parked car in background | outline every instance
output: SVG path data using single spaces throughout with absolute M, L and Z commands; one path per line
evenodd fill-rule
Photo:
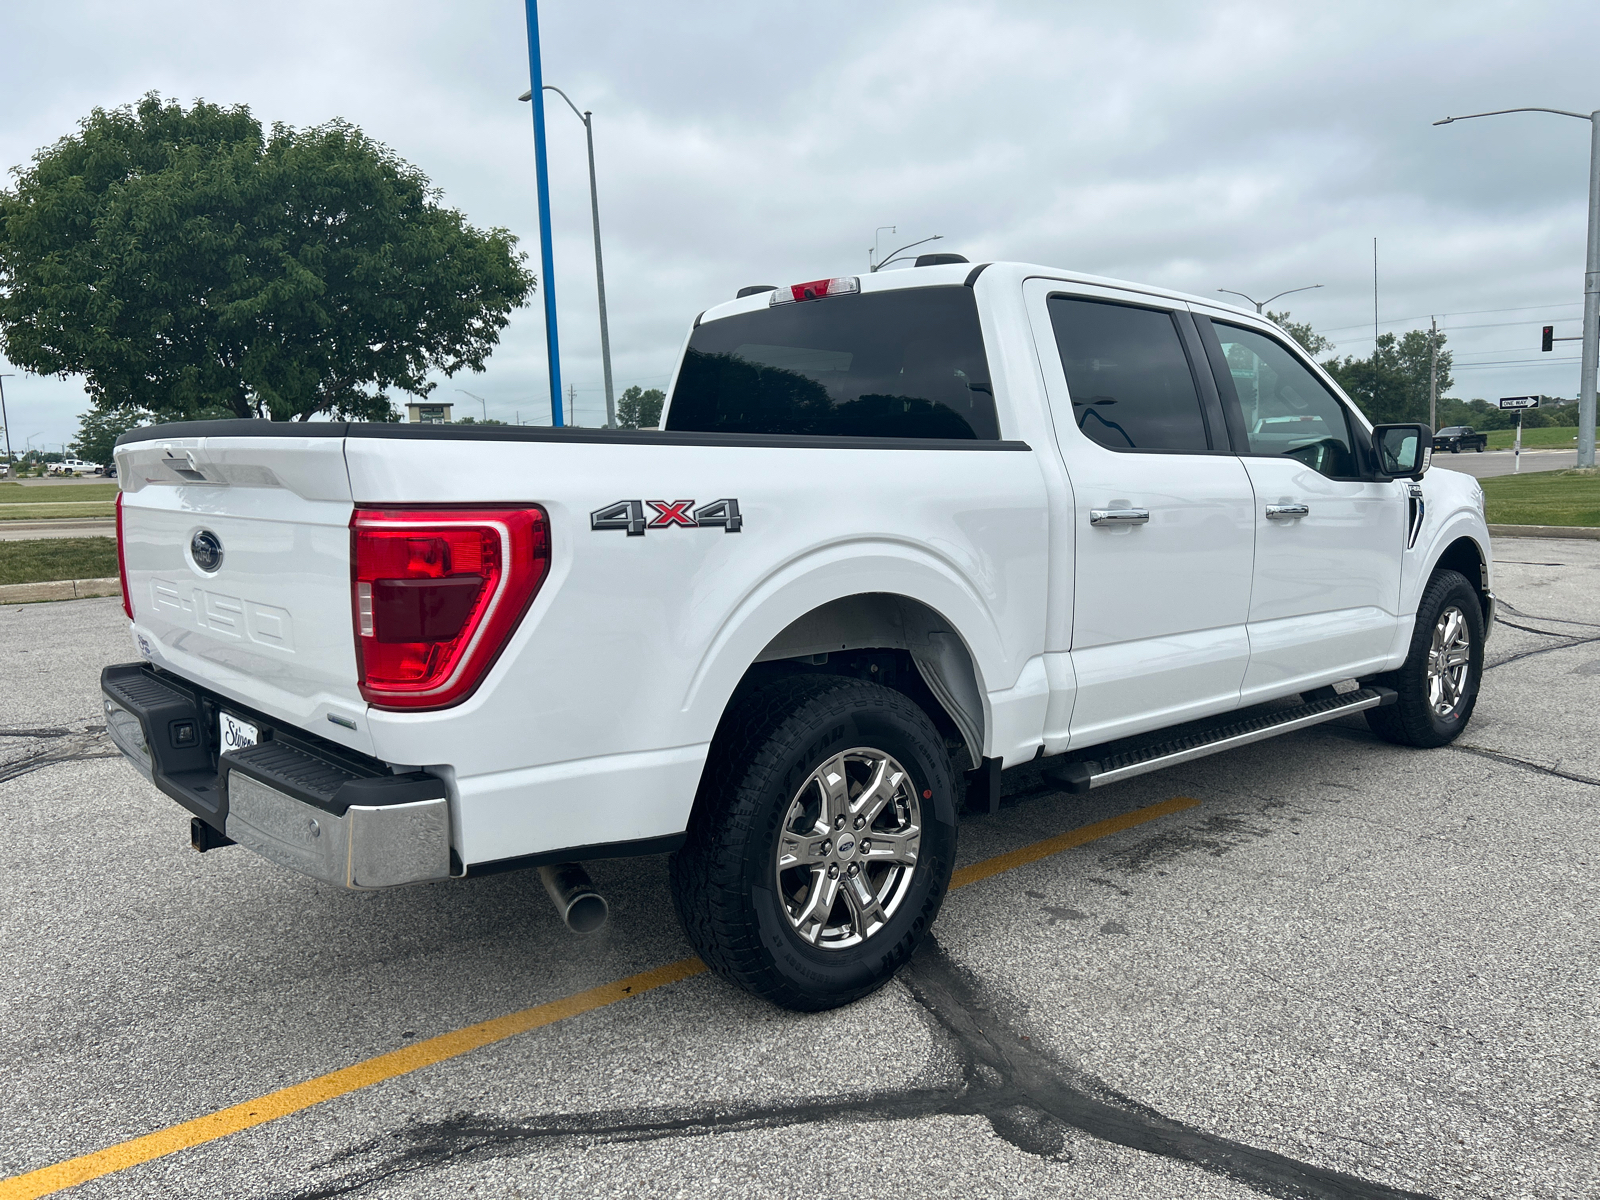
M 46 473 L 65 476 L 96 475 L 103 473 L 103 466 L 74 458 L 48 464 Z
M 1481 453 L 1486 449 L 1487 435 L 1467 426 L 1454 426 L 1441 429 L 1433 437 L 1433 447 L 1434 451 L 1448 450 L 1453 453 L 1460 453 L 1462 449 L 1471 448 Z

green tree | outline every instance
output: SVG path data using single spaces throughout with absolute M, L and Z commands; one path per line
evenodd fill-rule
M 481 371 L 512 310 L 524 303 L 535 284 L 510 232 L 476 230 L 441 200 L 423 173 L 342 120 L 302 131 L 276 123 L 267 135 L 247 107 L 196 102 L 188 109 L 151 93 L 135 106 L 94 110 L 74 133 L 39 151 L 0 198 L 0 349 L 11 362 L 38 374 L 81 375 L 97 409 L 139 408 L 169 419 L 217 408 L 240 417 L 307 418 L 316 414 L 395 421 L 388 390 L 426 396 L 429 372 Z
M 96 407 L 80 415 L 77 439 L 70 445 L 73 452 L 82 459 L 102 465 L 111 464 L 116 440 L 121 434 L 138 427 L 156 423 L 157 418 L 151 413 L 135 408 L 104 408 Z
M 460 425 L 501 426 L 507 424 L 503 420 L 488 418 L 478 418 L 470 416 L 464 416 L 453 423 Z
M 625 429 L 654 428 L 659 425 L 666 394 L 660 389 L 642 389 L 635 384 L 626 389 L 619 399 L 617 407 L 618 426 Z
M 1374 353 L 1366 359 L 1332 357 L 1322 364 L 1374 424 L 1429 421 L 1430 348 L 1437 342 L 1437 388 L 1440 395 L 1453 385 L 1450 353 L 1444 349 L 1446 334 L 1414 329 L 1398 339 L 1392 334 L 1380 334 Z
M 1309 323 L 1294 322 L 1289 312 L 1274 313 L 1269 311 L 1265 314 L 1266 318 L 1276 324 L 1287 333 L 1310 355 L 1314 357 L 1330 352 L 1335 349 L 1334 343 L 1325 337 L 1316 333 Z

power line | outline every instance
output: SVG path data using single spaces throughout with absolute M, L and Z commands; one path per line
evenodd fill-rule
M 1511 312 L 1540 311 L 1563 307 L 1582 307 L 1582 302 L 1562 302 L 1541 305 L 1483 310 L 1466 310 L 1441 314 L 1446 317 L 1462 315 L 1480 315 Z M 1397 325 L 1429 318 L 1424 315 L 1394 318 L 1381 323 L 1385 325 Z M 1355 329 L 1364 329 L 1368 327 L 1365 322 L 1359 325 L 1321 329 L 1320 333 L 1335 333 Z

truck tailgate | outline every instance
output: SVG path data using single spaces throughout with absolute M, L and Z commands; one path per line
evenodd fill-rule
M 120 447 L 117 455 L 122 486 L 122 541 L 136 640 L 145 658 L 267 715 L 370 753 L 365 703 L 359 695 L 350 599 L 350 520 L 353 508 L 342 437 L 273 437 L 157 438 Z M 213 546 L 221 559 L 209 561 Z

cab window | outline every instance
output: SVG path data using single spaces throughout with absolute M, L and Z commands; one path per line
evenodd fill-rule
M 1256 331 L 1215 321 L 1211 323 L 1220 341 L 1242 412 L 1249 454 L 1289 456 L 1331 478 L 1353 478 L 1358 472 L 1350 425 L 1345 408 L 1303 363 L 1277 341 Z
M 1171 312 L 1103 301 L 1054 296 L 1047 304 L 1070 395 L 1074 422 L 1087 437 L 1110 450 L 1207 453 L 1210 446 L 1197 387 Z

